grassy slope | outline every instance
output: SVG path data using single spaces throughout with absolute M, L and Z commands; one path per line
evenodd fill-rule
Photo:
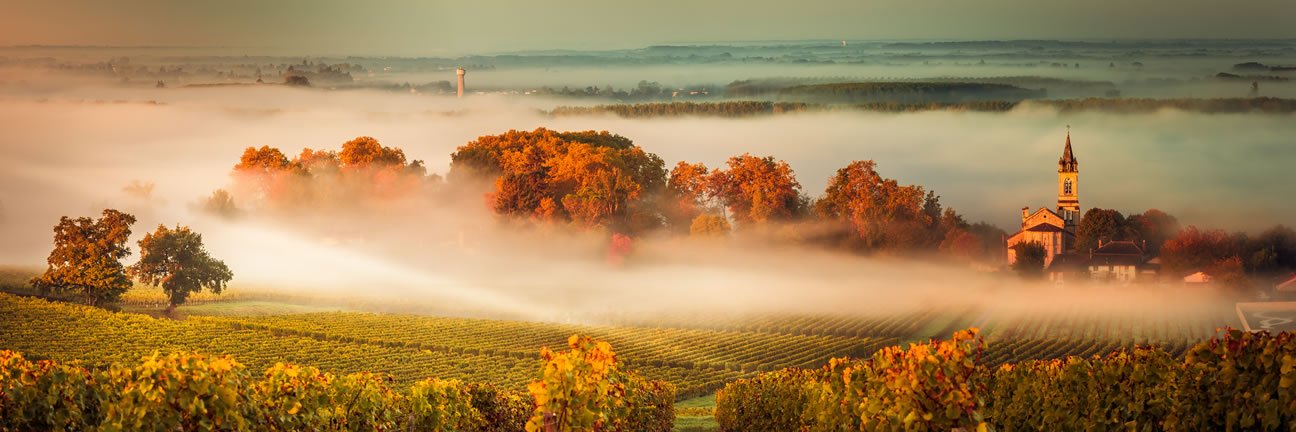
M 674 430 L 678 432 L 692 432 L 715 431 L 719 428 L 713 414 L 716 402 L 715 394 L 684 400 L 675 404 L 676 412 L 676 418 Z

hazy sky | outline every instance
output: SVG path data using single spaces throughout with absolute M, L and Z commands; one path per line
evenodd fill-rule
M 1288 0 L 813 0 L 782 1 L 754 0 L 658 0 L 654 1 L 582 0 L 466 0 L 462 1 L 368 0 L 113 0 L 0 0 L 0 45 L 150 45 L 227 46 L 310 54 L 438 55 L 532 49 L 584 49 L 631 48 L 664 43 L 805 39 L 988 39 L 1239 38 L 1296 38 L 1296 1 Z

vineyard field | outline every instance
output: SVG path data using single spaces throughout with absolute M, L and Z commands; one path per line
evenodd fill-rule
M 187 350 L 236 356 L 251 367 L 267 367 L 277 362 L 311 364 L 340 374 L 364 371 L 390 373 L 402 386 L 429 377 L 489 383 L 520 390 L 532 377 L 541 346 L 561 346 L 568 335 L 581 332 L 626 343 L 617 349 L 627 365 L 647 377 L 677 384 L 681 397 L 702 395 L 736 378 L 792 365 L 812 365 L 840 355 L 863 355 L 899 341 L 894 338 L 843 338 L 674 329 L 606 328 L 498 321 L 337 312 L 241 318 L 192 316 L 183 322 L 0 294 L 0 346 L 37 358 L 94 363 L 134 360 L 151 353 Z
M 1140 344 L 1156 344 L 1176 357 L 1223 326 L 1237 326 L 1227 308 L 1203 310 L 1187 319 L 1155 307 L 1141 315 L 1108 315 L 1088 310 L 1042 316 L 1002 314 L 973 309 L 863 315 L 709 315 L 703 318 L 665 315 L 659 320 L 602 320 L 602 326 L 349 311 L 347 307 L 277 301 L 252 292 L 229 298 L 215 297 L 180 307 L 184 320 L 164 319 L 0 294 L 0 348 L 21 351 L 36 358 L 93 363 L 134 360 L 150 353 L 184 350 L 233 355 L 257 369 L 280 361 L 314 365 L 339 374 L 366 371 L 390 373 L 402 385 L 430 377 L 489 383 L 519 391 L 531 377 L 540 347 L 562 346 L 569 335 L 582 334 L 612 343 L 624 364 L 650 378 L 674 382 L 681 399 L 705 395 L 731 381 L 786 367 L 815 368 L 834 357 L 867 357 L 882 347 L 926 340 L 962 327 L 984 327 L 988 343 L 984 361 L 989 364 L 1101 354 Z M 134 299 L 146 299 L 151 293 L 133 292 Z

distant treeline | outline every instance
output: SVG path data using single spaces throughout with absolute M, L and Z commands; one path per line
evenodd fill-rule
M 558 106 L 549 113 L 554 116 L 569 116 L 614 113 L 619 116 L 628 118 L 649 117 L 703 116 L 710 117 L 744 117 L 792 112 L 823 111 L 830 107 L 820 104 L 793 103 L 758 101 L 730 101 L 726 102 L 680 102 L 658 103 L 622 104 L 587 106 Z
M 1101 111 L 1127 113 L 1143 113 L 1169 109 L 1212 114 L 1221 113 L 1240 113 L 1253 112 L 1276 113 L 1289 113 L 1296 112 L 1296 99 L 1290 99 L 1266 97 L 1256 98 L 1218 98 L 1210 99 L 1192 98 L 1170 99 L 1153 99 L 1143 98 L 1137 99 L 1119 98 L 1115 99 L 1097 98 L 1059 100 L 1041 100 L 1022 102 L 1031 106 L 1049 106 L 1064 112 L 1077 111 Z
M 734 118 L 800 112 L 830 112 L 853 111 L 887 112 L 954 111 L 1007 112 L 1019 106 L 1032 107 L 1051 107 L 1065 112 L 1090 111 L 1129 113 L 1145 113 L 1168 109 L 1212 114 L 1257 112 L 1268 113 L 1296 113 L 1296 99 L 1287 99 L 1263 97 L 1257 98 L 1186 99 L 1117 99 L 1095 98 L 1058 100 L 943 102 L 911 103 L 897 102 L 878 102 L 851 104 L 827 104 L 796 102 L 743 101 L 622 104 L 587 106 L 559 106 L 548 113 L 553 116 L 595 115 L 612 114 L 627 118 L 644 118 L 693 116 Z
M 861 82 L 821 82 L 798 78 L 766 79 L 735 81 L 725 87 L 725 96 L 732 98 L 744 98 L 833 103 L 900 102 L 907 103 L 984 101 L 989 100 L 1007 100 L 1011 101 L 1046 97 L 1048 87 L 1064 87 L 1069 90 L 1086 89 L 1090 91 L 1105 91 L 1115 87 L 1109 83 L 1084 81 L 1075 81 L 1018 76 L 1014 77 L 982 78 L 941 78 L 918 80 L 892 80 Z
M 778 91 L 777 98 L 781 100 L 805 100 L 830 103 L 861 103 L 884 102 L 915 103 L 1005 100 L 1012 101 L 1046 97 L 1046 91 L 1027 89 L 1005 84 L 954 82 L 864 82 L 862 83 L 846 83 L 802 85 L 785 88 Z
M 1296 72 L 1296 66 L 1267 65 L 1257 62 L 1247 62 L 1243 63 L 1235 64 L 1232 69 L 1236 71 L 1253 72 L 1260 72 L 1264 71 L 1271 72 Z

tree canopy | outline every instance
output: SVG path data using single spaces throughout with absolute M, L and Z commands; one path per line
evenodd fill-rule
M 1129 239 L 1129 233 L 1124 216 L 1116 210 L 1096 208 L 1092 208 L 1086 211 L 1076 228 L 1076 239 L 1073 250 L 1079 253 L 1086 253 L 1098 247 L 1099 242 L 1106 242 Z
M 453 154 L 449 177 L 457 181 L 479 178 L 494 184 L 488 198 L 498 214 L 533 217 L 537 219 L 569 221 L 582 227 L 609 226 L 634 230 L 654 227 L 661 224 L 660 210 L 650 204 L 666 187 L 666 172 L 663 161 L 654 154 L 646 152 L 622 136 L 592 131 L 561 133 L 542 128 L 530 132 L 512 131 L 499 135 L 481 137 L 461 147 Z
M 1175 217 L 1156 209 L 1149 209 L 1143 213 L 1129 216 L 1125 221 L 1126 231 L 1132 236 L 1131 240 L 1142 240 L 1146 242 L 1147 248 L 1147 253 L 1154 255 L 1158 254 L 1163 243 L 1177 234 L 1180 229 L 1179 222 Z
M 499 134 L 481 136 L 457 148 L 451 155 L 447 194 L 481 194 L 488 209 L 508 220 L 532 223 L 558 223 L 581 229 L 604 229 L 633 236 L 666 226 L 677 235 L 693 233 L 695 226 L 708 232 L 733 228 L 747 230 L 769 224 L 770 230 L 759 229 L 776 241 L 825 244 L 861 252 L 938 252 L 962 261 L 996 264 L 1003 258 L 1003 231 L 982 222 L 971 224 L 952 209 L 942 208 L 938 195 L 918 185 L 906 185 L 879 175 L 872 160 L 855 161 L 835 172 L 822 196 L 812 205 L 790 165 L 774 157 L 743 154 L 731 157 L 718 169 L 702 163 L 679 162 L 668 170 L 661 158 L 642 149 L 626 137 L 603 131 L 563 132 L 540 128 L 529 131 L 512 130 Z M 232 194 L 218 191 L 207 199 L 207 208 L 214 213 L 232 216 L 264 208 L 323 207 L 342 208 L 365 200 L 411 197 L 432 179 L 420 161 L 408 161 L 402 149 L 385 147 L 372 137 L 359 137 L 343 144 L 340 151 L 304 149 L 293 159 L 273 147 L 248 148 L 234 169 L 239 185 Z
M 745 153 L 731 158 L 727 162 L 727 169 L 714 172 L 711 180 L 714 193 L 729 209 L 733 218 L 742 226 L 763 223 L 769 221 L 789 221 L 802 214 L 806 206 L 801 193 L 801 187 L 791 167 L 785 161 L 775 160 L 772 156 L 758 157 Z
M 863 247 L 870 249 L 890 248 L 894 249 L 930 247 L 940 243 L 944 236 L 940 228 L 942 213 L 938 197 L 916 185 L 902 186 L 895 180 L 882 177 L 876 170 L 876 163 L 870 160 L 855 161 L 840 169 L 831 177 L 823 195 L 815 204 L 815 210 L 820 216 L 849 223 L 858 235 Z M 960 228 L 963 223 L 956 214 L 951 213 L 952 220 L 958 220 L 949 228 Z
M 135 216 L 112 209 L 105 209 L 99 219 L 84 217 L 74 219 L 64 216 L 54 228 L 54 247 L 47 260 L 48 266 L 45 272 L 31 281 L 39 290 L 65 292 L 80 296 L 86 305 L 99 305 L 114 302 L 132 286 L 120 261 L 132 253 L 127 245 L 131 232 L 130 228 L 136 221 Z
M 1161 256 L 1163 267 L 1169 274 L 1181 276 L 1193 271 L 1202 271 L 1220 262 L 1237 256 L 1237 249 L 1233 238 L 1221 230 L 1201 230 L 1194 226 L 1190 225 L 1164 244 L 1161 249 Z
M 1277 225 L 1261 232 L 1257 235 L 1249 238 L 1241 245 L 1240 256 L 1244 260 L 1248 270 L 1259 273 L 1276 273 L 1282 271 L 1296 270 L 1296 230 L 1282 225 Z
M 168 295 L 170 308 L 183 304 L 190 294 L 206 289 L 219 295 L 233 275 L 227 266 L 221 261 L 210 256 L 203 246 L 201 234 L 191 231 L 188 227 L 180 226 L 172 229 L 159 225 L 156 231 L 146 234 L 139 242 L 141 256 L 139 261 L 127 268 L 127 273 L 141 283 L 160 287 Z
M 697 237 L 722 237 L 728 235 L 731 229 L 729 222 L 723 216 L 712 214 L 701 214 L 694 219 L 690 225 L 690 236 Z
M 681 160 L 670 172 L 667 188 L 668 197 L 663 210 L 668 221 L 674 226 L 683 228 L 689 224 L 694 223 L 695 219 L 711 208 L 715 193 L 712 183 L 711 171 L 702 163 L 691 164 Z
M 1043 274 L 1047 251 L 1040 242 L 1023 242 L 1015 244 L 1013 248 L 1016 254 L 1016 259 L 1013 265 L 1013 270 L 1024 278 L 1031 279 L 1041 278 Z
M 375 138 L 362 136 L 344 143 L 340 152 L 304 148 L 297 157 L 290 159 L 279 149 L 267 146 L 247 148 L 233 168 L 234 186 L 232 192 L 217 191 L 211 198 L 210 210 L 221 215 L 236 198 L 247 208 L 261 208 L 279 210 L 336 208 L 396 200 L 421 195 L 439 182 L 439 177 L 429 176 L 421 160 L 407 161 L 402 149 L 382 146 Z

